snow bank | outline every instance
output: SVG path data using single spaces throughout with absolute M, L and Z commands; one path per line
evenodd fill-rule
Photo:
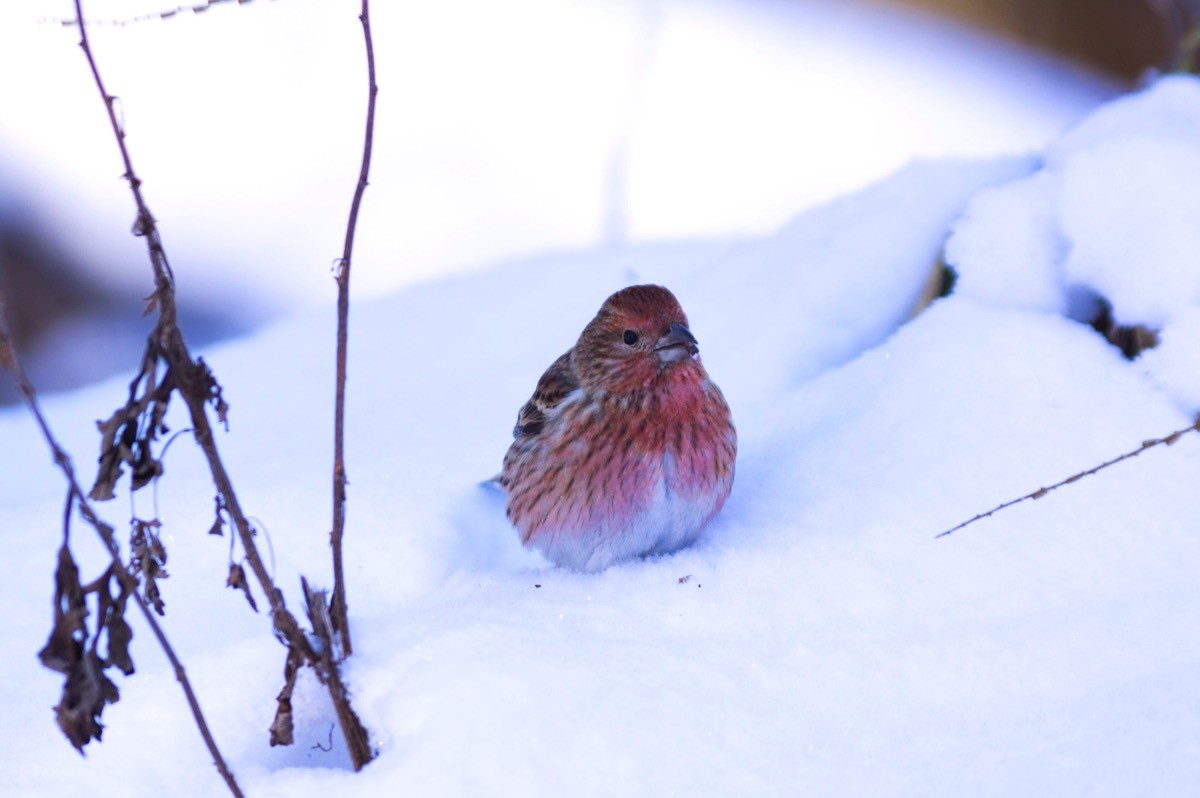
M 348 677 L 381 756 L 360 775 L 347 772 L 339 739 L 326 754 L 331 718 L 317 686 L 301 683 L 296 747 L 264 747 L 283 652 L 236 592 L 223 590 L 226 543 L 205 537 L 213 506 L 202 462 L 184 441 L 172 448 L 158 499 L 172 558 L 167 623 L 241 782 L 252 795 L 946 795 L 1185 795 L 1200 778 L 1200 667 L 1199 499 L 1200 443 L 1191 437 L 939 541 L 932 536 L 961 519 L 1190 422 L 1196 324 L 1187 254 L 1165 249 L 1130 282 L 1105 255 L 1114 236 L 1111 185 L 1127 168 L 1104 159 L 1158 153 L 1150 143 L 1171 136 L 1179 169 L 1153 168 L 1158 195 L 1184 202 L 1192 153 L 1177 129 L 1200 112 L 1194 81 L 1176 79 L 1106 108 L 1051 148 L 1040 167 L 1028 161 L 918 164 L 865 192 L 803 215 L 774 236 L 743 242 L 651 246 L 548 256 L 355 307 L 350 368 L 350 602 L 357 642 Z M 495 495 L 476 484 L 497 470 L 515 413 L 546 364 L 566 347 L 610 290 L 633 281 L 665 281 L 687 309 L 710 372 L 730 398 L 741 438 L 737 482 L 727 507 L 694 548 L 588 576 L 553 568 L 519 547 Z M 33 660 L 44 634 L 61 487 L 25 414 L 0 413 L 8 557 L 0 561 L 0 600 L 7 611 L 0 696 L 11 720 L 0 728 L 5 789 L 16 796 L 52 793 L 218 795 L 221 791 L 167 669 L 140 628 L 134 651 L 142 673 L 121 682 L 124 699 L 107 711 L 105 740 L 80 760 L 52 727 L 56 679 Z M 332 317 L 313 313 L 204 355 L 225 384 L 234 431 L 221 439 L 243 499 L 270 534 L 276 573 L 293 596 L 298 572 L 320 578 L 325 567 Z M 1123 321 L 1145 308 L 1164 324 L 1163 344 L 1132 363 L 1069 312 L 1073 284 L 1106 297 Z M 82 465 L 96 444 L 91 420 L 121 399 L 116 381 L 48 402 L 50 418 Z M 947 253 L 959 274 L 959 292 L 906 323 L 953 219 L 974 195 Z M 1128 236 L 1188 243 L 1176 216 L 1139 211 Z M 79 529 L 81 555 L 93 569 L 102 558 Z
M 1144 366 L 1192 412 L 1200 408 L 1200 378 L 1194 334 L 1200 303 L 1200 196 L 1194 188 L 1200 184 L 1200 86 L 1191 78 L 1171 76 L 1144 91 L 1110 103 L 1060 139 L 1048 151 L 1042 168 L 1025 180 L 983 192 L 973 200 L 947 246 L 947 259 L 960 275 L 956 293 L 999 305 L 1055 312 L 1082 319 L 1094 312 L 1096 299 L 1109 303 L 1115 323 L 1125 326 L 1143 326 L 1162 333 L 1162 345 L 1144 356 Z

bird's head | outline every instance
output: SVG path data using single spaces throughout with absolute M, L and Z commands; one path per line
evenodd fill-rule
M 675 296 L 668 289 L 654 285 L 640 285 L 626 288 L 610 296 L 583 332 L 574 350 L 573 365 L 585 386 L 602 389 L 611 393 L 626 394 L 649 388 L 665 374 L 680 366 L 700 369 L 698 344 L 688 327 L 687 318 Z

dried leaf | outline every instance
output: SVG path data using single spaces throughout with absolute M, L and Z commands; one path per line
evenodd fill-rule
M 140 489 L 163 474 L 163 467 L 161 462 L 152 456 L 149 445 L 139 445 L 135 452 L 131 489 L 135 491 Z
M 59 565 L 56 572 L 56 622 L 50 640 L 38 655 L 44 665 L 66 675 L 60 701 L 55 708 L 57 724 L 68 739 L 82 754 L 83 746 L 93 739 L 100 740 L 103 729 L 100 719 L 105 705 L 119 700 L 119 689 L 103 673 L 105 665 L 93 649 L 86 650 L 86 590 L 94 589 L 100 596 L 102 615 L 106 614 L 110 622 L 119 616 L 111 611 L 113 605 L 107 588 L 109 573 L 102 577 L 93 588 L 85 588 L 80 584 L 78 570 L 67 548 L 63 545 L 59 554 Z M 122 617 L 114 626 L 109 626 L 110 650 L 115 633 L 118 654 L 124 651 L 122 664 L 133 665 L 128 660 L 127 644 L 132 634 Z M 123 610 L 123 599 L 119 602 Z
M 162 379 L 153 392 L 154 403 L 151 409 L 151 427 L 158 432 L 165 433 L 167 429 L 163 421 L 168 409 L 171 396 L 177 386 L 174 376 L 174 370 L 168 365 Z
M 132 675 L 135 670 L 129 651 L 129 645 L 133 636 L 133 631 L 124 618 L 124 614 L 129 596 L 128 590 L 123 587 L 121 593 L 112 605 L 105 626 L 107 631 L 108 655 L 104 663 L 106 667 L 111 665 L 117 667 L 127 676 Z
M 82 657 L 83 645 L 72 633 L 67 623 L 55 623 L 47 642 L 39 652 L 39 659 L 45 667 L 60 673 L 68 673 L 77 661 Z
M 131 384 L 128 401 L 106 421 L 96 423 L 101 433 L 100 463 L 95 483 L 89 495 L 96 500 L 112 499 L 125 464 L 132 466 L 133 472 L 131 489 L 137 491 L 163 474 L 163 464 L 153 453 L 153 442 L 167 431 L 163 422 L 168 408 L 170 396 L 176 386 L 172 370 L 168 366 L 160 382 L 155 385 L 160 361 L 158 351 L 152 344 L 144 356 L 141 370 Z
M 218 494 L 214 497 L 215 505 L 215 519 L 213 524 L 210 528 L 208 534 L 219 536 L 223 536 L 223 528 L 225 524 L 223 513 L 225 506 L 222 496 Z
M 231 563 L 228 577 L 227 578 L 227 587 L 242 590 L 252 610 L 258 612 L 257 607 L 251 592 L 250 587 L 243 568 L 241 564 Z
M 123 617 L 123 612 L 113 618 L 108 625 L 108 656 L 106 664 L 116 666 L 127 676 L 131 675 L 136 671 L 129 652 L 129 645 L 133 636 L 133 631 Z
M 156 581 L 152 580 L 147 580 L 144 590 L 144 598 L 152 607 L 160 617 L 165 615 L 165 602 L 162 598 Z
M 130 573 L 141 578 L 143 586 L 143 594 L 146 600 L 160 616 L 165 615 L 165 604 L 156 580 L 169 578 L 169 574 L 165 568 L 167 557 L 165 547 L 157 533 L 162 524 L 157 520 L 146 521 L 134 518 L 131 522 L 132 530 L 130 544 Z
M 55 609 L 53 626 L 48 641 L 39 652 L 39 658 L 45 667 L 66 674 L 71 673 L 81 660 L 87 633 L 86 621 L 87 611 L 83 588 L 79 579 L 79 572 L 68 548 L 64 545 L 60 548 L 55 576 Z
M 295 685 L 301 661 L 296 652 L 289 649 L 284 671 L 285 683 L 277 697 L 277 711 L 270 728 L 270 746 L 287 745 L 292 745 L 294 741 L 293 728 L 293 712 L 291 698 Z
M 163 546 L 160 536 L 156 535 L 151 539 L 150 551 L 153 557 L 165 567 L 167 560 L 167 554 L 164 544 Z
M 120 408 L 106 421 L 96 421 L 101 434 L 101 450 L 96 480 L 89 494 L 89 498 L 98 501 L 105 501 L 114 498 L 114 490 L 122 472 L 121 462 L 125 459 L 116 443 L 117 436 L 125 426 L 125 408 Z
M 277 711 L 269 730 L 270 734 L 269 742 L 271 746 L 291 746 L 294 742 L 294 733 L 293 713 L 290 698 L 280 698 L 277 707 Z
M 82 753 L 84 746 L 93 739 L 100 741 L 103 729 L 100 719 L 105 705 L 119 700 L 119 689 L 104 675 L 102 665 L 94 652 L 89 650 L 67 676 L 59 703 L 55 708 L 57 723 L 64 734 L 76 749 Z
M 222 394 L 223 390 L 212 372 L 202 358 L 197 358 L 196 363 L 198 370 L 198 379 L 197 383 L 200 391 L 198 398 L 212 405 L 218 420 L 228 432 L 228 415 L 229 405 L 224 399 Z

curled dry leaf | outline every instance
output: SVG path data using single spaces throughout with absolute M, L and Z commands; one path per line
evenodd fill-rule
M 132 476 L 132 490 L 138 490 L 163 474 L 163 463 L 151 456 L 149 448 L 139 447 L 134 457 Z
M 97 426 L 101 434 L 101 452 L 96 480 L 89 494 L 89 498 L 100 501 L 113 499 L 115 487 L 122 473 L 122 463 L 132 461 L 131 443 L 135 429 L 126 423 L 126 408 L 120 408 L 106 421 L 98 421 Z M 119 444 L 117 438 L 119 433 L 122 438 Z
M 272 747 L 277 746 L 291 746 L 294 742 L 294 729 L 293 712 L 290 697 L 285 698 L 281 695 L 278 699 L 276 714 L 269 729 L 269 743 Z
M 202 392 L 200 398 L 212 406 L 219 422 L 223 424 L 228 432 L 228 412 L 229 406 L 223 397 L 223 390 L 210 369 L 202 358 L 197 358 L 196 363 L 199 374 L 199 385 Z
M 215 498 L 215 519 L 213 524 L 210 528 L 208 534 L 210 535 L 223 536 L 223 529 L 225 522 L 223 515 L 225 508 L 224 501 L 219 493 Z
M 302 660 L 294 649 L 289 649 L 284 671 L 285 683 L 277 697 L 277 710 L 270 728 L 270 746 L 277 746 L 282 745 L 287 746 L 294 744 L 294 734 L 293 711 L 291 699 Z
M 126 604 L 130 594 L 128 588 L 122 585 L 116 598 L 112 597 L 111 586 L 114 575 L 112 566 L 96 584 L 99 606 L 99 625 L 106 633 L 108 645 L 108 656 L 101 661 L 104 667 L 117 666 L 126 676 L 134 674 L 135 669 L 129 651 L 129 645 L 133 636 L 132 630 L 124 618 Z
M 55 574 L 54 621 L 48 641 L 39 653 L 39 659 L 46 668 L 68 675 L 82 659 L 84 644 L 87 634 L 86 620 L 87 610 L 83 588 L 80 582 L 78 569 L 67 546 L 63 545 L 58 552 L 58 563 Z
M 252 595 L 248 581 L 244 570 L 241 564 L 235 563 L 231 563 L 228 577 L 227 578 L 227 587 L 240 590 L 243 592 L 252 610 L 258 612 L 255 600 Z
M 124 618 L 125 601 L 123 597 L 116 607 L 114 613 L 107 626 L 108 648 L 108 656 L 105 664 L 117 667 L 127 676 L 133 674 L 135 670 L 129 651 L 129 645 L 133 636 L 132 630 Z
M 80 582 L 79 571 L 67 546 L 63 545 L 59 551 L 55 580 L 55 619 L 49 640 L 39 653 L 39 658 L 46 667 L 66 676 L 59 703 L 54 708 L 58 725 L 73 746 L 81 752 L 88 741 L 101 739 L 103 726 L 100 720 L 105 705 L 119 700 L 119 689 L 103 672 L 108 665 L 115 665 L 128 674 L 134 670 L 127 650 L 133 632 L 124 620 L 125 591 L 114 602 L 109 586 L 113 573 L 111 568 L 92 585 L 85 587 Z M 88 614 L 86 597 L 89 592 L 97 592 L 99 605 L 97 639 L 102 629 L 108 632 L 109 660 L 102 660 L 96 650 L 95 637 L 90 647 L 86 618 Z
M 145 521 L 137 518 L 131 520 L 130 563 L 130 572 L 136 577 L 140 577 L 143 585 L 143 594 L 146 600 L 160 616 L 165 615 L 165 605 L 157 580 L 169 578 L 169 574 L 166 569 L 167 553 L 158 533 L 162 523 L 157 520 Z
M 82 753 L 85 745 L 93 739 L 98 741 L 102 738 L 103 725 L 100 720 L 105 705 L 119 701 L 119 692 L 116 686 L 103 672 L 103 665 L 95 651 L 87 651 L 75 668 L 68 673 L 59 704 L 55 706 L 56 720 L 61 730 L 75 748 Z
M 96 422 L 101 434 L 101 447 L 97 477 L 88 497 L 98 501 L 112 499 L 125 464 L 132 468 L 132 490 L 138 490 L 163 474 L 162 462 L 153 454 L 153 442 L 169 431 L 164 422 L 171 395 L 177 385 L 173 369 L 166 367 L 160 381 L 158 375 L 161 357 L 158 348 L 151 343 L 145 353 L 140 371 L 130 384 L 127 402 L 105 421 Z

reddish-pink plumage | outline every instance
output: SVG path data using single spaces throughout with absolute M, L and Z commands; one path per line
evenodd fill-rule
M 593 572 L 621 559 L 676 550 L 693 542 L 703 527 L 720 511 L 733 485 L 736 435 L 725 398 L 706 373 L 682 308 L 669 290 L 655 285 L 627 287 L 608 298 L 572 349 L 557 359 L 542 376 L 531 400 L 520 410 L 512 444 L 505 457 L 500 482 L 508 494 L 507 514 L 526 545 L 537 548 L 556 564 Z

